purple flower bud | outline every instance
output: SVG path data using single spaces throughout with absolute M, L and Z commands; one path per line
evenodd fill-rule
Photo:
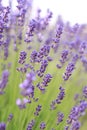
M 52 77 L 50 74 L 46 74 L 43 79 L 42 84 L 42 85 L 46 87 L 47 85 L 48 87 L 48 83 L 51 81 Z
M 86 42 L 82 42 L 80 45 L 79 49 L 79 53 L 82 54 L 84 53 L 87 47 L 87 43 Z
M 64 115 L 62 112 L 58 112 L 58 113 L 57 117 L 58 115 L 57 121 L 57 125 L 61 122 L 63 121 Z
M 13 114 L 9 114 L 8 119 L 9 123 L 13 118 Z
M 48 61 L 52 61 L 53 60 L 49 55 L 47 58 Z
M 42 107 L 43 106 L 39 105 L 36 107 L 36 111 L 34 113 L 35 116 L 38 116 L 40 111 L 41 111 Z
M 72 63 L 69 63 L 66 69 L 66 71 L 63 75 L 63 78 L 65 81 L 69 79 L 69 78 L 72 74 L 72 73 L 75 68 L 75 64 L 71 62 Z
M 53 100 L 50 105 L 50 109 L 52 110 L 56 109 L 56 105 L 55 107 L 56 104 L 56 102 L 57 101 Z
M 79 121 L 74 121 L 72 124 L 71 129 L 69 130 L 79 130 L 81 125 Z
M 63 65 L 67 59 L 68 53 L 69 53 L 68 50 L 63 50 L 61 56 L 61 57 L 60 61 Z
M 30 61 L 32 62 L 36 62 L 37 60 L 37 51 L 33 50 L 35 51 L 32 51 L 31 56 L 29 57 L 31 57 Z
M 69 126 L 65 126 L 64 130 L 69 130 Z
M 64 99 L 65 93 L 65 89 L 62 87 L 59 88 L 60 92 L 58 96 L 57 95 L 56 103 L 59 104 L 60 104 L 63 99 Z
M 28 125 L 26 130 L 32 130 L 34 125 L 35 125 L 35 120 L 31 120 Z
M 21 51 L 23 52 L 20 52 L 19 62 L 20 64 L 24 64 L 25 62 L 26 57 L 27 53 L 25 51 Z
M 41 122 L 40 125 L 40 130 L 44 130 L 46 128 L 46 124 L 43 122 Z
M 41 63 L 40 72 L 43 73 L 44 73 L 48 64 L 47 60 L 43 60 Z

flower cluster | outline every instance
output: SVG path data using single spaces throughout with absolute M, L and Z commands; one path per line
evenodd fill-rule
M 38 53 L 36 50 L 32 51 L 31 55 L 31 59 L 29 60 L 32 62 L 38 62 L 39 63 L 44 60 L 43 58 L 47 57 L 49 54 L 50 50 L 50 46 L 49 45 L 45 45 L 41 47 Z
M 12 11 L 12 2 L 13 1 L 9 0 L 9 6 L 3 6 L 3 1 L 0 0 L 0 121 L 0 130 L 5 130 L 7 129 L 12 130 L 16 129 L 23 130 L 34 130 L 32 129 L 38 130 L 38 129 L 42 130 L 46 129 L 47 130 L 63 130 L 61 129 L 70 130 L 78 130 L 84 125 L 83 129 L 87 129 L 84 124 L 82 123 L 86 121 L 86 115 L 84 119 L 83 116 L 87 114 L 87 86 L 86 82 L 87 64 L 87 35 L 86 37 L 87 25 L 85 24 L 76 24 L 72 26 L 69 22 L 64 22 L 61 16 L 59 16 L 55 24 L 50 24 L 51 19 L 53 16 L 53 14 L 48 8 L 45 16 L 41 16 L 42 10 L 39 8 L 37 9 L 35 17 L 31 17 L 32 5 L 32 0 L 17 0 L 16 11 Z
M 79 102 L 81 103 L 73 107 L 69 115 L 69 119 L 67 120 L 67 124 L 72 125 L 70 127 L 73 129 L 79 130 L 79 129 L 81 125 L 79 121 L 77 120 L 82 116 L 83 116 L 87 108 L 87 101 L 83 100 L 82 100 Z

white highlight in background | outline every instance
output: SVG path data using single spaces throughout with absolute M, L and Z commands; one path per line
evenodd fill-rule
M 44 15 L 46 14 L 46 10 L 49 8 L 53 13 L 53 17 L 54 19 L 57 18 L 58 15 L 62 15 L 63 19 L 66 21 L 70 21 L 72 24 L 77 23 L 87 23 L 87 0 L 33 0 L 33 4 L 34 14 L 35 12 L 36 11 L 38 7 L 42 9 L 42 14 Z M 13 6 L 15 9 L 16 4 L 17 4 L 16 0 L 11 1 L 13 2 Z M 5 5 L 6 5 L 6 4 L 8 0 L 2 0 Z

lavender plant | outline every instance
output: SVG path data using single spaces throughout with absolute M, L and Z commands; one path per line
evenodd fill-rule
M 66 23 L 59 17 L 54 26 L 50 25 L 50 21 L 53 15 L 53 13 L 48 9 L 45 17 L 41 17 L 41 9 L 36 10 L 36 18 L 29 17 L 31 13 L 32 9 L 32 0 L 17 0 L 18 3 L 17 8 L 17 12 L 12 12 L 11 4 L 6 7 L 3 6 L 1 0 L 0 1 L 0 130 L 86 130 L 87 126 L 87 78 L 86 74 L 87 72 L 87 39 L 85 33 L 87 25 L 82 25 L 76 24 L 72 27 L 68 22 Z

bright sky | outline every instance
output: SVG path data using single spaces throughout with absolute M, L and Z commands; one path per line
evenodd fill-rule
M 46 10 L 49 8 L 53 13 L 53 18 L 55 19 L 58 15 L 62 15 L 63 19 L 66 21 L 70 21 L 72 24 L 77 23 L 87 23 L 87 0 L 33 0 L 34 12 L 37 8 L 41 8 L 42 9 L 42 13 L 43 15 L 46 14 Z M 15 7 L 16 3 L 17 5 L 16 0 L 13 0 L 13 4 Z M 4 4 L 6 4 L 8 0 L 2 0 Z

